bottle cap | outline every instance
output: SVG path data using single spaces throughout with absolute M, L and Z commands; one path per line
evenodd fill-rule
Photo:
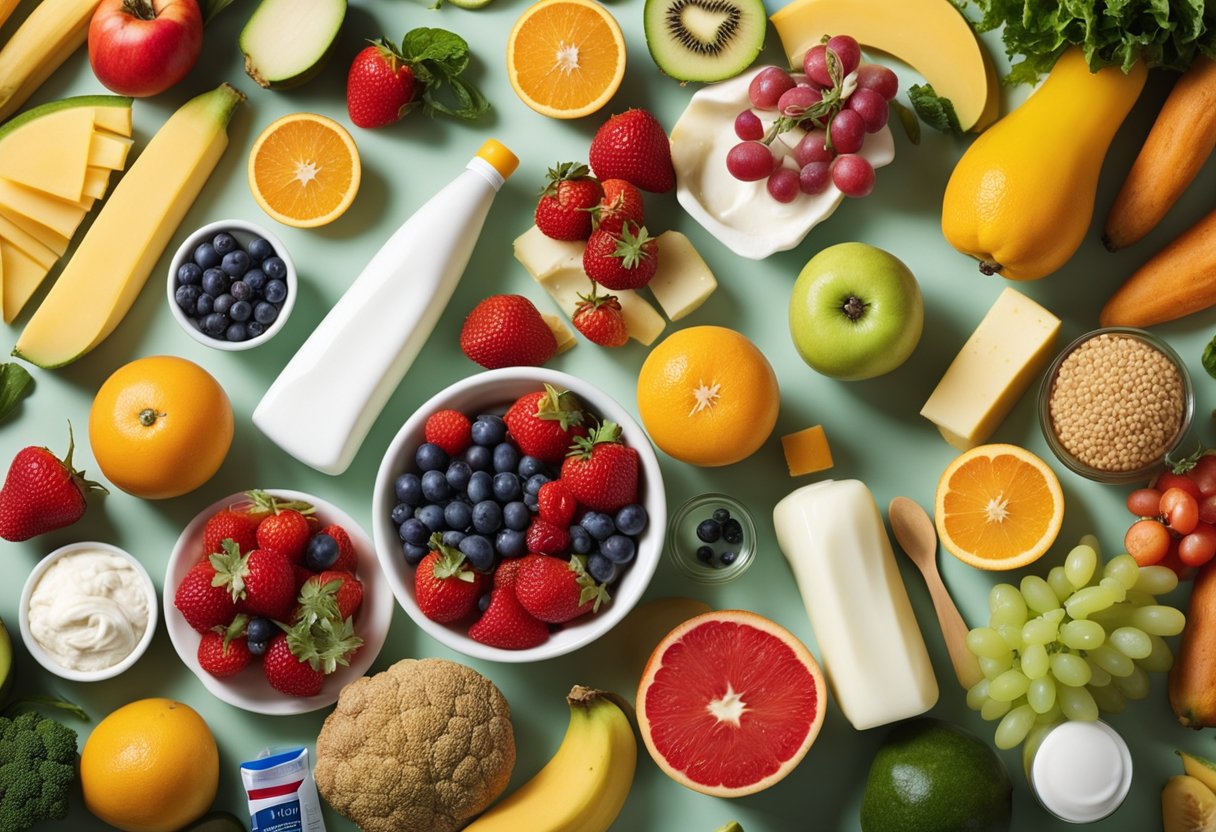
M 488 139 L 475 155 L 491 165 L 505 181 L 515 171 L 518 166 L 519 161 L 515 154 L 497 140 Z
M 1030 776 L 1031 786 L 1043 807 L 1059 818 L 1074 823 L 1087 823 L 1106 818 L 1119 807 L 1130 790 L 1132 775 L 1132 761 L 1127 745 L 1115 730 L 1103 722 L 1068 721 L 1052 729 L 1042 741 L 1031 764 Z

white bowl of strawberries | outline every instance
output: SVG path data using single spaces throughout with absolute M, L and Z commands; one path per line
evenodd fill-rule
M 373 496 L 373 530 L 381 566 L 395 597 L 419 627 L 442 644 L 475 658 L 507 662 L 531 662 L 563 655 L 594 641 L 618 623 L 641 598 L 659 562 L 666 521 L 666 498 L 657 458 L 644 432 L 623 407 L 588 382 L 560 372 L 527 366 L 481 372 L 447 387 L 421 406 L 405 423 L 391 443 L 380 466 Z
M 376 658 L 387 635 L 393 611 L 392 595 L 376 565 L 371 539 L 347 513 L 323 499 L 297 491 L 270 489 L 234 494 L 207 507 L 184 528 L 170 557 L 164 584 L 163 610 L 168 632 L 179 657 L 215 696 L 234 706 L 257 713 L 279 715 L 311 712 L 334 703 L 344 685 L 364 675 Z

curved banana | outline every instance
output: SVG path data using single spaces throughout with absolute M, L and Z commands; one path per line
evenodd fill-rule
M 637 743 L 629 718 L 612 694 L 576 685 L 567 697 L 570 713 L 570 721 L 563 742 L 553 757 L 533 778 L 466 827 L 465 832 L 606 832 L 618 815 L 628 796 L 636 767 Z

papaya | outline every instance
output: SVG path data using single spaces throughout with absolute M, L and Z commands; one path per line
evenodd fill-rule
M 1169 675 L 1168 693 L 1171 707 L 1181 724 L 1196 729 L 1216 726 L 1216 560 L 1202 567 L 1194 582 L 1178 655 Z
M 1074 47 L 1062 54 L 1042 85 L 1023 104 L 980 135 L 962 156 L 949 179 L 943 200 L 942 229 L 951 246 L 979 261 L 980 272 L 1016 280 L 1040 279 L 1062 267 L 1077 250 L 1091 224 L 1100 169 L 1110 143 L 1144 87 L 1147 71 L 1140 61 L 1125 75 L 1119 67 L 1109 67 L 1092 74 L 1080 50 Z

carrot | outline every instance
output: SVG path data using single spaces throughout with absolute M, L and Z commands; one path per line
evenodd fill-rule
M 1103 240 L 1108 250 L 1115 251 L 1137 242 L 1156 226 L 1192 181 L 1216 145 L 1216 62 L 1201 55 L 1178 80 L 1164 104 L 1107 217 Z
M 1135 272 L 1104 305 L 1099 317 L 1101 326 L 1123 326 L 1144 327 L 1177 319 L 1216 305 L 1216 211 L 1213 211 L 1155 255 Z

